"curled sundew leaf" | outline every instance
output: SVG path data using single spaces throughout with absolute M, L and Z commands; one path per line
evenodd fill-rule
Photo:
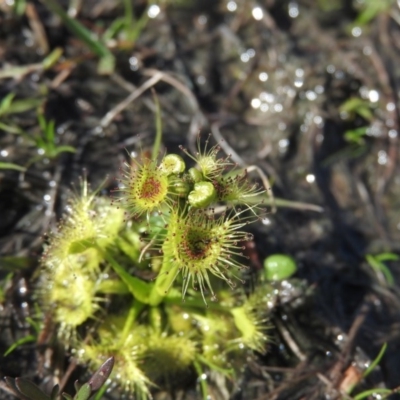
M 194 184 L 194 190 L 189 193 L 188 199 L 188 203 L 192 206 L 196 208 L 205 208 L 209 206 L 214 203 L 217 197 L 217 193 L 212 183 L 210 182 L 206 182 L 202 181 Z
M 180 174 L 184 172 L 186 167 L 185 163 L 181 156 L 180 156 L 176 154 L 167 154 L 162 160 L 160 164 L 160 169 L 167 175 L 175 174 L 176 175 Z

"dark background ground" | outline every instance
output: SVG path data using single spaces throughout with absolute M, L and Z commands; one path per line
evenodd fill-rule
M 322 206 L 322 213 L 305 209 L 281 208 L 269 216 L 269 223 L 256 228 L 253 268 L 268 255 L 279 252 L 293 256 L 298 264 L 299 289 L 291 286 L 282 291 L 280 303 L 271 317 L 273 341 L 268 355 L 261 357 L 257 365 L 248 365 L 229 396 L 218 389 L 215 398 L 249 399 L 324 399 L 347 398 L 337 392 L 350 372 L 362 371 L 376 356 L 383 343 L 388 342 L 388 349 L 378 368 L 358 388 L 395 387 L 400 385 L 400 342 L 399 261 L 387 262 L 396 283 L 391 286 L 366 263 L 366 255 L 400 252 L 400 181 L 398 155 L 400 60 L 400 9 L 396 1 L 273 1 L 183 1 L 162 2 L 160 15 L 145 22 L 135 41 L 118 38 L 108 43 L 117 59 L 114 73 L 107 76 L 97 74 L 97 57 L 40 2 L 28 2 L 28 10 L 18 15 L 8 1 L 0 2 L 0 70 L 40 63 L 48 51 L 61 46 L 64 55 L 55 66 L 45 71 L 39 67 L 0 80 L 0 100 L 13 91 L 17 99 L 38 98 L 47 120 L 55 119 L 58 142 L 75 147 L 76 153 L 64 153 L 54 159 L 45 158 L 32 163 L 26 173 L 0 169 L 0 272 L 5 297 L 0 306 L 0 355 L 17 339 L 30 331 L 24 318 L 32 313 L 30 280 L 41 251 L 42 236 L 60 216 L 70 188 L 86 168 L 89 180 L 96 186 L 107 174 L 115 176 L 127 149 L 137 151 L 138 133 L 142 148 L 151 147 L 155 133 L 153 97 L 148 90 L 107 124 L 101 119 L 121 101 L 161 70 L 163 74 L 154 88 L 161 102 L 164 144 L 174 152 L 181 143 L 193 149 L 198 132 L 212 132 L 215 141 L 225 138 L 224 151 L 234 151 L 234 160 L 243 165 L 257 164 L 271 179 L 275 197 Z M 118 17 L 124 14 L 122 4 L 116 0 L 78 1 L 78 21 L 99 35 Z M 0 375 L 37 377 L 38 356 L 34 345 L 26 345 L 0 361 Z M 37 148 L 19 135 L 0 130 L 0 161 L 24 165 L 37 154 Z M 0 116 L 0 121 L 37 133 L 36 110 Z M 146 15 L 148 4 L 144 1 L 133 1 L 136 17 Z M 22 265 L 7 282 L 5 278 L 13 269 L 7 256 L 17 257 Z M 365 126 L 361 138 L 352 141 L 344 133 Z M 345 110 L 345 103 L 355 97 L 362 105 Z M 263 9 L 261 21 L 254 19 L 255 7 Z M 196 398 L 195 392 L 188 390 L 184 398 Z M 383 6 L 374 12 L 376 2 Z M 58 2 L 67 8 L 67 1 Z

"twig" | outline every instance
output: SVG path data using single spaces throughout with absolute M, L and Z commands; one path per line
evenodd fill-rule
M 100 122 L 100 127 L 104 129 L 112 122 L 114 118 L 130 105 L 130 104 L 147 90 L 153 86 L 162 79 L 162 73 L 160 72 L 154 75 L 149 79 L 141 86 L 122 101 L 105 115 Z

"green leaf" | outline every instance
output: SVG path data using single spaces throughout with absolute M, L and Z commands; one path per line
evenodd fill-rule
M 22 113 L 38 107 L 43 103 L 43 99 L 36 99 L 30 98 L 32 99 L 15 100 L 9 107 L 6 111 L 6 112 L 2 114 L 1 109 L 0 111 L 0 115 L 7 115 Z
M 345 131 L 344 136 L 345 140 L 352 143 L 361 144 L 363 143 L 363 138 L 366 134 L 367 130 L 367 127 L 361 127 L 356 129 Z
M 375 388 L 377 389 L 373 389 L 367 390 L 355 396 L 354 396 L 353 400 L 360 400 L 370 397 L 368 396 L 379 395 L 388 395 L 393 394 L 393 391 L 389 389 L 381 388 Z
M 141 302 L 146 304 L 150 304 L 150 295 L 153 285 L 147 283 L 140 279 L 130 275 L 107 251 L 103 251 L 99 246 L 95 246 L 103 256 L 110 264 L 113 269 L 127 286 L 132 295 Z
M 264 274 L 267 280 L 274 281 L 278 281 L 286 279 L 290 277 L 297 271 L 297 267 L 294 259 L 289 256 L 282 254 L 275 254 L 268 257 L 264 260 Z
M 393 253 L 382 253 L 375 255 L 375 257 L 374 258 L 379 261 L 398 261 L 400 258 L 397 254 Z
M 364 372 L 362 375 L 365 379 L 375 368 L 378 365 L 385 353 L 387 348 L 387 343 L 384 343 L 380 351 L 377 356 L 371 364 Z
M 43 3 L 60 18 L 67 28 L 81 40 L 83 41 L 90 50 L 100 57 L 100 61 L 98 69 L 100 73 L 110 73 L 113 71 L 115 64 L 115 57 L 110 51 L 99 39 L 95 38 L 92 32 L 87 29 L 79 22 L 68 15 L 58 3 L 56 0 L 43 0 Z
M 50 395 L 51 399 L 52 400 L 56 400 L 59 393 L 59 386 L 57 383 L 53 388 Z
M 1 162 L 0 163 L 0 169 L 8 169 L 15 170 L 23 172 L 26 171 L 26 168 L 13 163 Z
M 382 273 L 389 287 L 394 285 L 394 279 L 392 273 L 388 267 L 380 260 L 375 256 L 368 254 L 366 256 L 366 260 L 373 270 L 378 274 Z
M 61 153 L 65 152 L 76 153 L 76 149 L 74 147 L 65 145 L 63 145 L 55 148 L 53 152 L 54 154 L 53 158 L 54 157 L 58 156 Z
M 15 342 L 8 348 L 4 354 L 5 357 L 9 355 L 12 352 L 18 347 L 24 344 L 29 343 L 35 342 L 37 338 L 33 335 L 29 335 L 20 339 Z
M 90 237 L 84 239 L 78 240 L 70 243 L 70 245 L 68 249 L 68 254 L 71 255 L 75 254 L 79 254 L 85 251 L 90 248 L 96 248 L 96 237 Z
M 126 284 L 120 280 L 114 279 L 106 279 L 108 280 L 101 281 L 98 286 L 98 290 L 100 293 L 107 294 L 116 294 L 121 295 L 130 293 L 130 291 Z
M 86 383 L 82 385 L 78 392 L 74 397 L 74 400 L 87 400 L 90 396 L 92 392 L 92 389 L 90 384 L 88 383 Z
M 18 126 L 4 123 L 0 121 L 0 129 L 13 134 L 20 134 L 22 135 L 23 133 L 22 128 L 21 130 Z
M 10 93 L 4 97 L 0 104 L 0 116 L 5 115 L 8 111 L 10 107 L 15 96 L 15 93 L 11 93 L 13 92 Z
M 48 69 L 52 67 L 58 60 L 62 55 L 63 53 L 63 49 L 59 47 L 56 47 L 44 60 L 43 58 L 42 64 L 44 69 Z

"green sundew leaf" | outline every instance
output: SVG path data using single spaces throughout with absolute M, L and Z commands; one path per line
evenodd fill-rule
M 131 260 L 137 263 L 140 255 L 139 246 L 140 246 L 139 237 L 138 235 L 134 235 L 138 237 L 136 241 L 136 237 L 131 238 L 133 234 L 129 233 L 129 234 L 128 238 L 122 237 L 120 236 L 116 238 L 116 244 L 119 249 Z
M 234 374 L 235 373 L 233 369 L 225 368 L 223 368 L 211 362 L 204 357 L 204 356 L 197 354 L 196 357 L 197 361 L 198 360 L 212 370 L 219 372 L 228 377 L 232 377 Z
M 34 329 L 37 334 L 39 334 L 41 330 L 41 324 L 37 321 L 36 321 L 30 317 L 26 317 L 26 320 L 29 324 Z
M 13 163 L 0 162 L 0 169 L 8 169 L 20 171 L 22 172 L 26 171 L 26 168 Z
M 68 254 L 71 255 L 75 254 L 79 254 L 83 252 L 89 248 L 97 248 L 96 243 L 96 237 L 89 237 L 91 238 L 86 238 L 81 240 L 75 241 L 71 243 L 68 249 Z
M 32 400 L 51 400 L 51 398 L 47 395 L 37 386 L 33 383 L 31 381 L 21 378 L 16 378 L 15 380 L 15 384 L 18 390 L 25 396 Z
M 62 397 L 64 397 L 64 399 L 69 400 L 73 400 L 72 396 L 66 393 L 62 393 Z
M 82 385 L 77 394 L 74 396 L 74 400 L 86 400 L 90 397 L 92 390 L 91 385 L 88 383 L 86 383 Z
M 111 266 L 118 275 L 127 286 L 132 295 L 142 303 L 149 304 L 150 295 L 153 285 L 149 284 L 145 282 L 140 279 L 130 275 L 107 251 L 103 251 L 99 246 L 95 246 L 103 256 L 105 260 L 109 262 Z
M 20 339 L 15 342 L 8 348 L 4 354 L 5 357 L 9 355 L 12 352 L 18 347 L 24 344 L 29 343 L 35 342 L 37 338 L 35 335 L 29 335 Z
M 377 388 L 375 389 L 367 390 L 353 397 L 353 400 L 360 400 L 370 397 L 368 396 L 379 395 L 377 394 L 384 395 L 389 395 L 394 393 L 392 390 L 383 388 Z
M 154 306 L 158 305 L 164 298 L 168 292 L 177 276 L 178 270 L 179 272 L 178 265 L 169 262 L 164 258 L 162 267 L 157 277 L 151 294 L 150 295 L 150 304 Z
M 130 293 L 130 291 L 126 284 L 120 280 L 116 280 L 106 279 L 108 280 L 101 281 L 98 286 L 98 290 L 100 293 L 107 294 L 117 294 L 121 295 Z
M 203 371 L 199 362 L 196 361 L 193 363 L 198 377 L 198 379 L 200 382 L 201 389 L 203 398 L 203 400 L 205 400 L 209 399 L 209 395 L 208 394 L 209 392 L 207 382 L 206 380 L 201 378 Z

